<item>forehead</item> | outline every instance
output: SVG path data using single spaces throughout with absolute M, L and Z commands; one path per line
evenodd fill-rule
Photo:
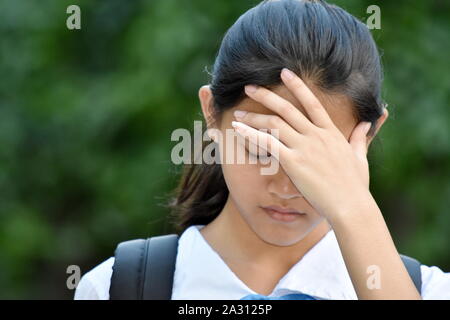
M 356 116 L 354 113 L 354 108 L 350 100 L 347 96 L 340 94 L 326 94 L 314 87 L 308 86 L 321 103 L 334 123 L 338 128 L 343 129 L 346 127 L 355 125 L 357 120 Z M 233 108 L 232 111 L 239 109 L 251 112 L 272 115 L 277 114 L 262 103 L 256 101 L 247 96 L 247 97 Z M 306 116 L 310 120 L 309 116 L 305 108 L 288 88 L 284 85 L 279 85 L 275 87 L 267 88 L 292 104 Z

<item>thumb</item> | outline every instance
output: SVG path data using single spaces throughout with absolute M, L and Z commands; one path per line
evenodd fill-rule
M 361 156 L 366 156 L 367 154 L 367 140 L 366 136 L 371 126 L 371 122 L 362 121 L 356 126 L 352 132 L 349 142 L 355 152 L 356 153 Z

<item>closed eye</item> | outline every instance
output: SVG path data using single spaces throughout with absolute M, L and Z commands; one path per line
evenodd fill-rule
M 255 154 L 251 152 L 246 148 L 245 149 L 249 155 L 256 157 L 258 159 L 263 159 L 270 158 L 272 156 L 270 152 L 266 151 L 264 149 L 260 149 L 263 151 L 261 153 L 257 152 L 259 153 Z

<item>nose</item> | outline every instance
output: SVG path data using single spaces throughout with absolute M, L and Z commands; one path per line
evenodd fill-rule
M 284 171 L 280 166 L 278 173 L 274 175 L 269 183 L 268 188 L 268 192 L 282 199 L 288 200 L 294 198 L 303 197 L 299 191 L 292 182 L 288 175 Z

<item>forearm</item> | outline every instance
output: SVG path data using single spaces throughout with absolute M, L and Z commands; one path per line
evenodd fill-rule
M 335 232 L 346 266 L 359 299 L 422 299 L 410 277 L 398 253 L 383 217 L 379 208 L 369 191 L 365 195 L 357 198 L 357 202 L 346 208 L 341 208 L 340 212 L 330 215 L 329 222 Z M 367 281 L 374 279 L 368 277 L 378 277 L 379 274 L 379 287 L 372 285 L 377 282 Z

